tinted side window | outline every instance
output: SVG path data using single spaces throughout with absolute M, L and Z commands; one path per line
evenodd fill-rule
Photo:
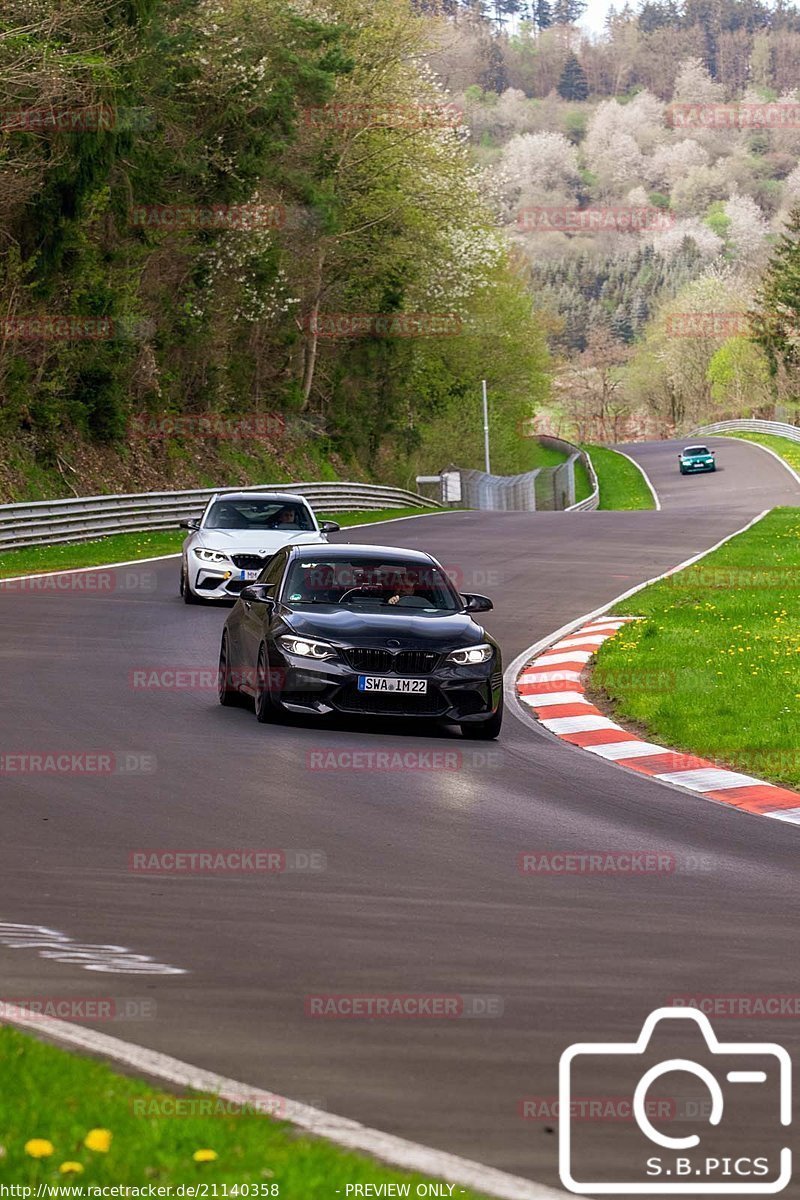
M 282 578 L 285 567 L 287 556 L 287 551 L 279 551 L 267 565 L 258 577 L 258 583 L 277 585 Z

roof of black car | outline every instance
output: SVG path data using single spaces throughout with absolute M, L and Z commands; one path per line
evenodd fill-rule
M 395 560 L 414 561 L 429 563 L 431 559 L 431 555 L 421 551 L 394 546 L 390 547 L 379 545 L 344 543 L 335 544 L 327 543 L 306 543 L 291 547 L 297 554 L 306 555 L 324 546 L 324 552 L 322 556 L 327 561 L 334 559 L 348 558 L 354 556 L 367 556 L 371 558 L 379 558 L 385 561 Z

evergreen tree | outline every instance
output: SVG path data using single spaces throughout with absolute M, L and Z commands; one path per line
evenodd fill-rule
M 500 42 L 495 36 L 488 40 L 485 51 L 485 58 L 486 66 L 480 77 L 480 85 L 486 91 L 490 91 L 500 94 L 508 88 L 508 79 L 503 52 Z
M 575 24 L 584 13 L 588 5 L 588 0 L 554 0 L 553 5 L 553 19 L 556 24 L 565 25 Z
M 800 208 L 796 208 L 792 213 L 768 266 L 758 296 L 753 325 L 756 340 L 766 352 L 772 374 L 778 374 L 781 368 L 792 370 L 800 367 L 800 347 L 798 336 L 800 325 Z
M 570 53 L 565 63 L 557 88 L 558 93 L 563 99 L 571 101 L 583 101 L 587 99 L 589 92 L 587 78 L 579 60 L 574 53 Z
M 553 15 L 550 0 L 535 0 L 533 7 L 533 17 L 536 28 L 541 31 L 551 27 L 553 24 Z

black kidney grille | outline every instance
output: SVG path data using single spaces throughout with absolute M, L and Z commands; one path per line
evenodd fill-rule
M 346 653 L 347 660 L 352 668 L 357 671 L 386 673 L 392 670 L 392 664 L 393 656 L 387 650 L 371 649 L 349 649 Z
M 423 675 L 431 672 L 437 663 L 439 655 L 428 651 L 404 651 L 396 653 L 380 649 L 350 649 L 345 652 L 348 662 L 353 669 L 362 672 L 393 673 L 401 675 Z
M 252 554 L 235 554 L 231 556 L 234 564 L 237 568 L 248 570 L 262 569 L 270 559 L 271 556 L 263 556 Z
M 421 674 L 426 674 L 432 671 L 437 662 L 439 657 L 436 653 L 424 651 L 402 651 L 395 656 L 394 669 L 398 674 L 414 675 Z

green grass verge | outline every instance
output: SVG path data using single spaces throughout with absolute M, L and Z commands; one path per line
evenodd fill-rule
M 763 520 L 690 568 L 644 590 L 622 606 L 622 612 L 645 616 L 602 646 L 592 676 L 592 687 L 611 700 L 615 717 L 636 723 L 646 736 L 672 748 L 719 760 L 754 776 L 800 788 L 800 753 L 797 736 L 797 709 L 800 696 L 800 639 L 796 619 L 800 581 L 800 509 L 775 509 Z
M 591 483 L 588 471 L 582 460 L 578 459 L 575 465 L 575 502 L 578 503 L 586 499 L 591 495 L 592 489 Z
M 730 437 L 756 442 L 772 450 L 785 460 L 794 470 L 800 473 L 800 443 L 779 436 L 756 433 L 740 433 L 732 432 L 723 436 Z
M 542 445 L 537 438 L 530 438 L 526 440 L 525 455 L 525 464 L 522 470 L 529 471 L 541 468 L 558 466 L 567 461 L 567 455 L 555 448 Z
M 48 545 L 8 551 L 0 554 L 0 578 L 16 575 L 94 566 L 178 553 L 187 532 L 180 530 L 166 530 L 115 535 L 84 542 L 59 545 Z M 395 519 L 399 517 L 443 512 L 448 510 L 429 510 L 418 507 L 329 514 L 319 513 L 318 518 L 336 520 L 343 526 Z
M 595 445 L 590 445 L 582 447 L 590 454 L 598 478 L 600 497 L 599 510 L 639 510 L 656 508 L 653 497 L 640 471 L 624 456 L 609 448 Z
M 280 1196 L 281 1200 L 328 1200 L 349 1183 L 409 1183 L 412 1196 L 425 1177 L 387 1169 L 367 1157 L 341 1151 L 325 1142 L 300 1135 L 285 1123 L 252 1111 L 231 1111 L 232 1106 L 197 1093 L 184 1094 L 193 1105 L 190 1115 L 173 1116 L 176 1097 L 155 1090 L 143 1082 L 119 1075 L 103 1063 L 79 1057 L 42 1043 L 7 1027 L 0 1029 L 0 1184 L 28 1185 L 36 1195 L 37 1184 L 75 1184 L 79 1187 L 118 1185 L 137 1187 L 195 1184 L 208 1185 L 206 1196 L 223 1195 L 222 1185 L 250 1185 L 244 1196 Z M 108 1139 L 97 1135 L 95 1151 L 84 1144 L 91 1130 L 112 1134 L 108 1151 L 101 1148 Z M 211 1151 L 216 1157 L 202 1163 L 193 1159 L 197 1151 Z M 59 1171 L 63 1163 L 78 1164 L 82 1170 Z M 205 1101 L 207 1115 L 198 1115 L 198 1101 Z M 32 1157 L 30 1152 L 50 1150 L 44 1157 Z M 458 1190 L 460 1196 L 475 1197 L 476 1193 Z M 34 1139 L 42 1144 L 24 1149 Z

